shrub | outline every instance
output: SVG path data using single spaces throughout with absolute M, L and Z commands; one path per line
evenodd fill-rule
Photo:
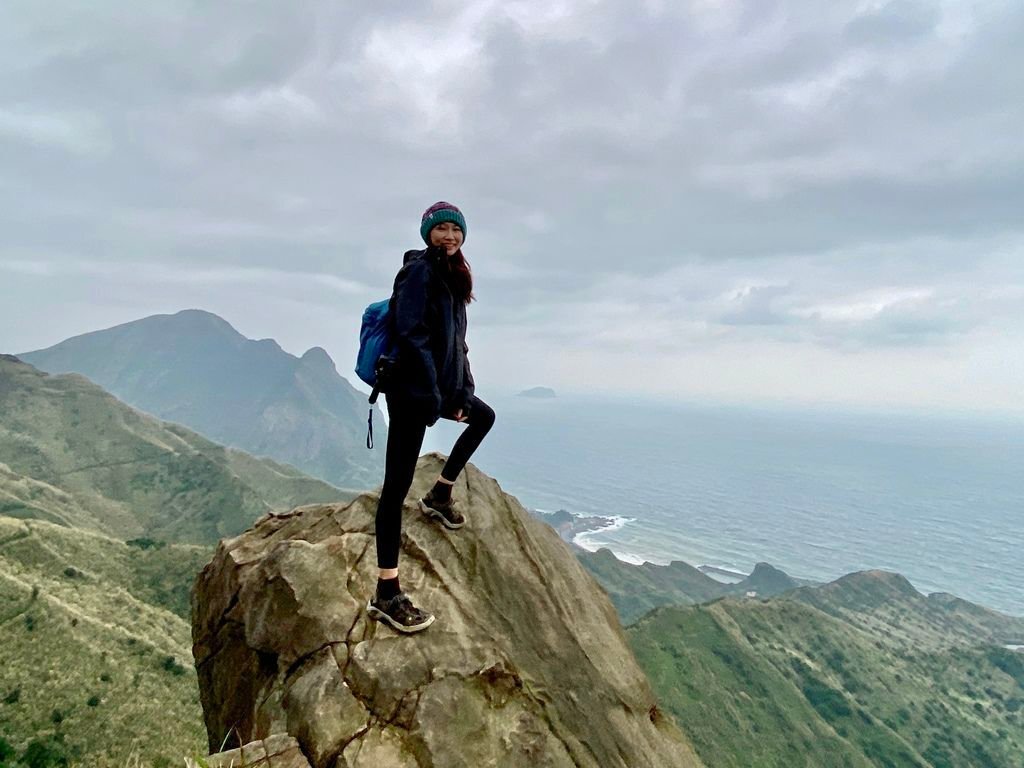
M 846 655 L 839 649 L 834 649 L 826 654 L 825 657 L 826 663 L 832 668 L 838 672 L 842 672 L 846 662 Z
M 54 709 L 51 715 L 51 722 L 58 725 L 63 722 L 64 718 L 63 714 L 60 710 Z
M 827 722 L 834 723 L 840 718 L 851 716 L 852 711 L 845 697 L 839 692 L 811 676 L 805 678 L 802 690 L 809 703 Z
M 20 687 L 17 687 L 12 690 L 5 696 L 3 700 L 4 704 L 13 704 L 18 702 L 20 698 Z
M 142 537 L 129 540 L 125 542 L 128 546 L 136 547 L 143 550 L 154 549 L 160 549 L 166 547 L 166 542 L 161 541 L 146 537 Z
M 867 690 L 866 686 L 845 670 L 839 675 L 845 689 L 852 694 L 856 694 Z
M 34 740 L 29 743 L 21 758 L 21 763 L 28 768 L 63 768 L 69 765 L 70 755 L 61 737 L 52 737 L 45 740 Z
M 170 672 L 175 675 L 181 675 L 185 674 L 185 668 L 180 664 L 176 660 L 173 656 L 168 656 L 164 658 L 161 666 L 166 671 Z
M 1024 654 L 1019 653 L 1000 648 L 992 648 L 987 655 L 989 661 L 1003 672 L 1013 678 L 1020 687 L 1024 688 Z
M 99 696 L 94 694 L 86 702 L 89 707 L 96 707 L 100 704 L 101 700 Z

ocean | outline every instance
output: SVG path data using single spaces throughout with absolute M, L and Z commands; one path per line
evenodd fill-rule
M 610 517 L 608 527 L 579 535 L 576 542 L 590 550 L 608 546 L 622 561 L 666 564 L 673 559 L 748 573 L 758 561 L 766 561 L 795 577 L 827 581 L 853 571 L 878 568 L 902 573 L 922 592 L 944 591 L 1010 614 L 1024 615 L 1024 421 L 982 418 L 670 404 L 567 395 L 545 400 L 512 396 L 490 397 L 478 392 L 497 413 L 495 426 L 471 460 L 528 508 Z M 448 453 L 463 426 L 442 420 L 427 433 L 423 449 Z

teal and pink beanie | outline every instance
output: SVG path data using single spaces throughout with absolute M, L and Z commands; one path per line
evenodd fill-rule
M 443 201 L 439 201 L 428 208 L 423 214 L 420 229 L 421 236 L 426 244 L 430 245 L 429 232 L 437 224 L 448 221 L 456 223 L 462 230 L 464 243 L 467 235 L 467 229 L 465 219 L 461 211 L 454 205 Z

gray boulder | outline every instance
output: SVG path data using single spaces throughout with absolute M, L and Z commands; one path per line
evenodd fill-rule
M 553 529 L 533 517 L 495 481 L 469 464 L 453 490 L 467 517 L 467 526 L 452 532 L 420 514 L 414 502 L 436 479 L 445 458 L 434 452 L 420 458 L 412 490 L 404 508 L 400 564 L 401 584 L 418 605 L 438 617 L 427 630 L 406 636 L 368 618 L 364 607 L 377 579 L 374 521 L 378 493 L 365 493 L 347 503 L 306 505 L 283 514 L 268 514 L 242 535 L 221 541 L 212 561 L 197 578 L 192 600 L 194 654 L 211 751 L 274 738 L 294 738 L 312 768 L 507 766 L 621 768 L 701 766 L 687 739 L 658 707 L 650 687 L 633 656 L 610 600 Z

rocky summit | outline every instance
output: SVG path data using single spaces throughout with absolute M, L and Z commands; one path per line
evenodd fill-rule
M 346 503 L 309 505 L 266 515 L 242 535 L 221 542 L 212 560 L 198 576 L 192 595 L 193 647 L 210 750 L 233 750 L 210 759 L 210 765 L 227 764 L 247 751 L 253 756 L 288 753 L 287 765 L 316 768 L 505 766 L 682 767 L 703 765 L 671 718 L 662 714 L 646 679 L 633 656 L 609 598 L 553 529 L 530 515 L 515 498 L 470 464 L 453 489 L 467 518 L 467 526 L 452 532 L 419 513 L 415 502 L 436 479 L 445 457 L 433 452 L 422 457 L 404 510 L 400 563 L 401 585 L 436 621 L 427 630 L 407 636 L 369 618 L 364 610 L 377 578 L 374 523 L 378 493 L 365 493 Z

